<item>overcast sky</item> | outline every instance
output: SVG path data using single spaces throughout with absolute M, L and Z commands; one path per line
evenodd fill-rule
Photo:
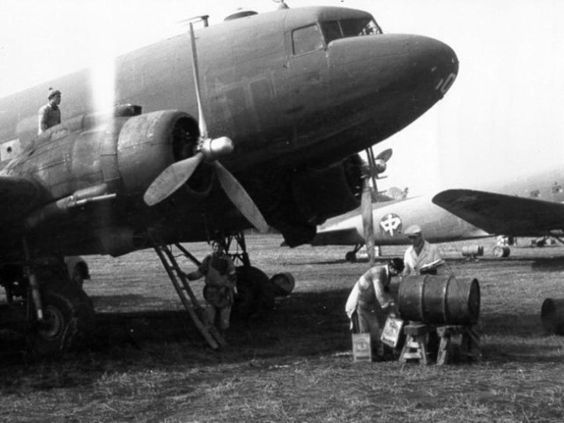
M 464 187 L 561 163 L 564 156 L 564 33 L 564 0 L 328 0 L 324 1 L 286 0 L 291 7 L 316 4 L 347 6 L 371 11 L 385 32 L 423 34 L 442 40 L 456 51 L 460 61 L 459 76 L 450 91 L 433 109 L 405 130 L 386 141 L 381 148 L 392 147 L 395 153 L 389 164 L 388 178 L 381 186 L 409 186 L 412 193 L 433 192 L 442 187 Z M 0 96 L 13 92 L 90 65 L 106 55 L 116 55 L 186 30 L 181 21 L 194 15 L 210 14 L 212 25 L 240 7 L 263 11 L 273 10 L 277 5 L 271 0 L 238 1 L 134 0 L 2 0 L 0 6 Z

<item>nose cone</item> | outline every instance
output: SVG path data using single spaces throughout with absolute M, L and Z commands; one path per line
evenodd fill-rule
M 398 36 L 398 41 L 402 43 L 404 48 L 399 51 L 405 51 L 404 61 L 400 56 L 397 64 L 398 68 L 398 77 L 407 80 L 405 81 L 413 80 L 411 87 L 418 96 L 433 95 L 440 99 L 447 92 L 456 78 L 458 71 L 458 59 L 454 51 L 446 44 L 442 42 L 431 38 L 420 36 Z
M 359 141 L 358 147 L 363 148 L 388 137 L 414 121 L 443 97 L 453 84 L 458 72 L 458 60 L 454 51 L 443 42 L 427 37 L 415 35 L 386 34 L 337 40 L 329 45 L 329 62 L 332 85 L 337 87 L 334 96 L 342 105 L 354 105 L 354 109 L 363 111 L 363 131 L 367 136 L 371 136 L 371 144 L 361 146 Z

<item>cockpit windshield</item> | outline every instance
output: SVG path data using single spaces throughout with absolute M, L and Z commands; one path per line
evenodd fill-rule
M 368 18 L 359 18 L 345 19 L 321 22 L 321 27 L 325 40 L 326 46 L 333 40 L 344 38 L 377 34 L 382 34 L 382 31 L 375 21 L 371 18 L 367 17 Z

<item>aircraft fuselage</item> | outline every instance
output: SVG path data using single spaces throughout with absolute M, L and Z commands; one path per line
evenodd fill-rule
M 230 21 L 196 31 L 203 108 L 211 137 L 227 136 L 233 140 L 235 151 L 220 161 L 240 179 L 261 208 L 270 201 L 265 183 L 251 183 L 276 170 L 281 173 L 338 163 L 349 156 L 392 135 L 419 117 L 444 95 L 456 77 L 458 66 L 456 55 L 446 44 L 423 36 L 382 34 L 370 14 L 357 10 L 327 7 L 282 10 Z M 149 208 L 141 200 L 144 191 L 160 172 L 184 154 L 176 150 L 176 124 L 193 133 L 197 107 L 192 70 L 190 40 L 187 33 L 118 57 L 115 67 L 115 105 L 141 105 L 143 118 L 131 123 L 138 115 L 135 108 L 123 108 L 126 113 L 105 115 L 96 103 L 98 93 L 92 74 L 85 70 L 46 83 L 0 100 L 0 142 L 21 154 L 11 161 L 10 152 L 3 149 L 3 176 L 30 178 L 39 187 L 40 197 L 24 227 L 44 235 L 57 227 L 61 246 L 70 237 L 69 228 L 80 226 L 77 236 L 84 238 L 84 230 L 100 240 L 99 233 L 127 227 L 125 237 L 151 227 L 168 227 L 166 239 L 199 240 L 208 237 L 210 227 L 235 231 L 249 226 L 216 189 L 210 189 L 213 177 L 202 170 L 188 191 L 175 194 L 167 204 Z M 37 137 L 37 109 L 46 102 L 47 88 L 52 86 L 62 91 L 62 123 Z M 70 219 L 65 205 L 48 208 L 57 201 L 67 204 L 77 198 L 99 201 L 104 205 L 81 213 L 75 206 Z M 94 241 L 88 248 L 68 247 L 75 252 L 108 252 Z M 152 130 L 164 122 L 170 123 L 170 130 L 164 127 L 158 140 Z M 320 212 L 318 219 L 329 215 Z

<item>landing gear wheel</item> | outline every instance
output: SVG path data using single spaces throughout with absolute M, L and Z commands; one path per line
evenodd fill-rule
M 356 252 L 352 251 L 348 251 L 345 256 L 345 260 L 351 263 L 357 262 L 356 261 Z
M 242 266 L 236 268 L 237 274 L 237 294 L 235 302 L 235 307 L 240 314 L 245 318 L 253 317 L 270 311 L 274 306 L 274 293 L 272 285 L 266 274 L 256 267 L 250 266 Z
M 94 320 L 94 313 L 91 301 L 84 292 L 73 287 L 62 290 L 51 290 L 47 286 L 42 295 L 42 300 L 44 319 L 36 324 L 29 337 L 29 346 L 33 354 L 37 356 L 53 356 L 61 354 L 82 343 L 88 333 L 93 330 Z

